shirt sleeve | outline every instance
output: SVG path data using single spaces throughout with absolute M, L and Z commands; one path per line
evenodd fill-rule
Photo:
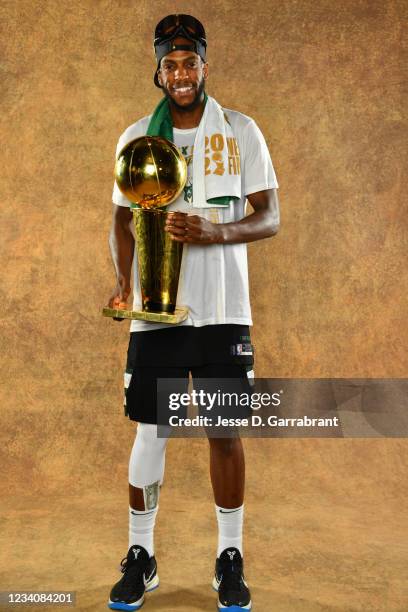
M 279 187 L 278 183 L 269 151 L 263 135 L 255 121 L 251 120 L 246 126 L 245 131 L 244 144 L 245 142 L 243 172 L 244 170 L 244 190 L 245 196 L 264 190 Z
M 119 206 L 128 207 L 130 208 L 131 203 L 122 193 L 119 189 L 115 180 L 114 185 L 112 197 L 112 202 L 117 205 Z
M 115 179 L 113 189 L 112 198 L 112 202 L 117 205 L 130 208 L 131 203 L 123 194 L 120 190 Z M 115 162 L 120 151 L 124 145 L 123 141 L 123 137 L 121 136 L 117 144 L 115 158 Z

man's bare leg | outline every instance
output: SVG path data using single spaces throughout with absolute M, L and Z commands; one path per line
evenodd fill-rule
M 214 496 L 215 503 L 219 506 L 225 508 L 236 508 L 242 506 L 244 498 L 245 470 L 245 462 L 242 442 L 240 438 L 209 438 L 210 450 L 210 473 Z

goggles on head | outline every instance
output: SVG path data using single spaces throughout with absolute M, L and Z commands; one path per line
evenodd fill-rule
M 189 15 L 181 14 L 174 14 L 166 17 L 159 22 L 155 29 L 154 48 L 155 53 L 158 63 L 156 72 L 154 78 L 154 82 L 157 87 L 161 87 L 158 81 L 157 72 L 162 58 L 169 53 L 176 50 L 188 50 L 196 52 L 205 62 L 206 56 L 206 49 L 207 45 L 205 31 L 201 23 L 195 18 Z M 176 44 L 172 41 L 178 37 L 182 37 L 192 41 L 188 44 Z

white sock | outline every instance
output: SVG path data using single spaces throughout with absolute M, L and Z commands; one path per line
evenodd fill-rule
M 244 505 L 234 509 L 228 508 L 223 508 L 215 505 L 218 527 L 218 542 L 217 557 L 219 557 L 223 550 L 230 547 L 234 547 L 238 549 L 243 557 L 242 538 L 243 517 L 244 511 Z
M 153 556 L 154 552 L 154 529 L 156 517 L 159 507 L 158 505 L 151 510 L 138 511 L 129 506 L 129 548 L 134 545 L 139 545 L 145 548 L 150 556 Z

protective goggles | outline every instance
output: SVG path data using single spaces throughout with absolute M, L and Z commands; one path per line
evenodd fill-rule
M 156 27 L 155 31 L 154 46 L 161 44 L 175 38 L 177 36 L 185 36 L 190 39 L 201 42 L 206 47 L 206 37 L 204 28 L 199 20 L 187 14 L 173 14 L 175 15 L 170 15 L 161 20 Z

